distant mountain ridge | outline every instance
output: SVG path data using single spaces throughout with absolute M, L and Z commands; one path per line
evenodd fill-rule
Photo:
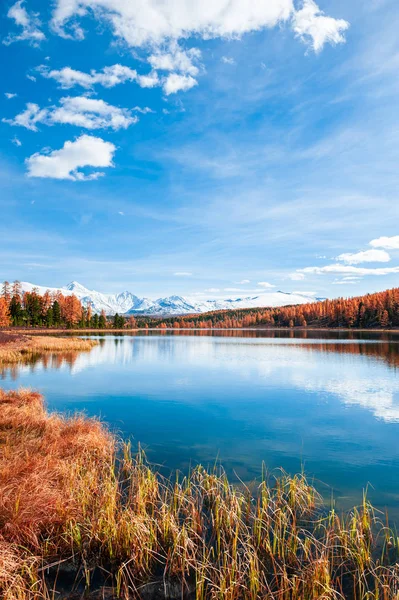
M 78 282 L 74 281 L 61 288 L 49 288 L 32 284 L 28 282 L 21 282 L 22 291 L 30 292 L 36 288 L 41 296 L 48 290 L 52 292 L 60 291 L 65 295 L 76 295 L 84 306 L 91 305 L 94 312 L 100 313 L 103 309 L 108 316 L 118 313 L 124 315 L 137 315 L 162 316 L 183 315 L 208 312 L 218 310 L 227 310 L 251 308 L 276 307 L 298 304 L 304 304 L 324 299 L 302 294 L 293 294 L 280 291 L 263 293 L 258 295 L 235 298 L 203 300 L 175 295 L 154 300 L 145 297 L 141 298 L 128 291 L 115 294 L 106 294 L 88 289 Z

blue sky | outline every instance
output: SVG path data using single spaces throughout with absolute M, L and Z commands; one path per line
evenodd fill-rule
M 247 295 L 259 290 L 304 291 L 331 297 L 376 291 L 397 285 L 399 268 L 398 182 L 399 119 L 398 106 L 399 78 L 399 11 L 396 0 L 319 1 L 265 0 L 264 5 L 254 0 L 176 0 L 162 3 L 158 0 L 28 0 L 2 4 L 1 22 L 0 165 L 0 279 L 18 279 L 56 288 L 76 279 L 87 287 L 110 293 L 127 289 L 139 295 L 199 294 L 206 297 Z

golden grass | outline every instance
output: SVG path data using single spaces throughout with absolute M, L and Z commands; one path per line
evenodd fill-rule
M 0 343 L 0 364 L 12 364 L 29 360 L 31 357 L 46 353 L 86 352 L 90 351 L 94 346 L 98 345 L 98 341 L 94 340 L 87 340 L 71 337 L 58 337 L 44 336 L 38 337 L 19 336 L 15 341 L 14 341 L 11 335 L 9 343 Z
M 324 506 L 320 497 L 303 475 L 291 477 L 282 472 L 261 482 L 254 496 L 246 489 L 232 487 L 221 469 L 210 471 L 198 466 L 180 480 L 165 479 L 147 465 L 142 452 L 132 458 L 129 444 L 119 445 L 111 434 L 99 422 L 81 417 L 65 418 L 47 413 L 40 395 L 27 391 L 0 393 L 0 597 L 9 600 L 37 600 L 58 597 L 53 588 L 65 588 L 66 570 L 73 573 L 67 588 L 79 587 L 88 593 L 102 586 L 118 598 L 191 598 L 197 600 L 305 600 L 350 598 L 356 600 L 399 600 L 399 573 L 396 537 L 381 521 L 365 497 L 361 506 L 342 516 Z

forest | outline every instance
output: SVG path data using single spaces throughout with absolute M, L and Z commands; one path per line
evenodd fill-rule
M 399 327 L 399 287 L 381 292 L 350 298 L 341 298 L 316 302 L 307 304 L 282 307 L 219 311 L 176 318 L 163 319 L 161 323 L 153 321 L 148 326 L 157 326 L 161 328 L 228 328 L 275 327 L 360 328 L 394 328 Z
M 81 329 L 134 329 L 138 328 L 177 329 L 221 329 L 263 327 L 279 327 L 358 328 L 377 328 L 386 329 L 399 327 L 399 288 L 351 298 L 342 298 L 286 307 L 232 310 L 228 310 L 176 317 L 160 318 L 141 316 L 125 316 L 117 314 L 108 318 L 103 311 L 99 314 L 94 313 L 90 305 L 84 307 L 75 295 L 64 295 L 60 292 L 40 294 L 36 291 L 22 293 L 18 280 L 12 284 L 4 282 L 1 289 L 0 302 L 0 327 L 35 327 Z
M 16 281 L 12 284 L 6 281 L 2 284 L 0 300 L 0 327 L 37 327 L 79 329 L 91 328 L 96 329 L 105 329 L 111 326 L 119 328 L 127 327 L 136 328 L 136 322 L 135 318 L 127 319 L 123 316 L 115 315 L 111 322 L 106 316 L 103 310 L 100 314 L 94 314 L 90 305 L 84 307 L 78 298 L 74 295 L 64 295 L 59 291 L 52 293 L 48 291 L 41 295 L 34 289 L 30 292 L 22 292 L 20 283 Z

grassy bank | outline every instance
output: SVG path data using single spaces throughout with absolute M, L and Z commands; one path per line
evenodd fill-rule
M 260 482 L 255 497 L 248 490 L 232 488 L 222 472 L 196 468 L 185 479 L 166 480 L 148 466 L 142 454 L 132 458 L 129 446 L 119 446 L 115 438 L 99 422 L 81 417 L 65 418 L 47 413 L 40 395 L 28 391 L 0 392 L 0 597 L 6 600 L 39 600 L 43 598 L 78 597 L 85 592 L 99 598 L 183 598 L 219 600 L 305 600 L 345 598 L 394 600 L 399 597 L 399 570 L 396 537 L 380 520 L 365 499 L 362 506 L 342 516 L 324 506 L 318 494 L 302 475 L 291 477 L 281 473 Z
M 32 336 L 28 335 L 5 333 L 0 333 L 0 364 L 10 364 L 17 363 L 36 355 L 48 352 L 54 353 L 77 352 L 82 352 L 89 351 L 99 343 L 94 340 L 83 340 L 78 338 L 68 337 Z

